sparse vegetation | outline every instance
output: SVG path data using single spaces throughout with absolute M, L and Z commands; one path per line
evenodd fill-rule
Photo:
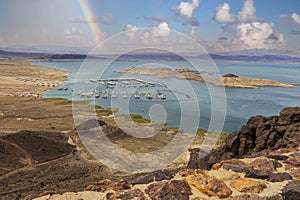
M 149 123 L 152 122 L 148 119 L 142 117 L 141 115 L 137 114 L 130 114 L 131 118 L 134 122 L 141 123 Z

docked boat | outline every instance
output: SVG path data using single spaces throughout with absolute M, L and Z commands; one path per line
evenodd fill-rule
M 108 91 L 104 91 L 103 93 L 102 91 L 102 97 L 105 99 L 107 99 L 109 95 L 109 92 Z
M 145 95 L 146 99 L 150 100 L 154 98 L 153 97 L 152 95 L 148 93 L 148 94 Z
M 95 98 L 99 98 L 100 97 L 100 93 L 95 93 Z
M 116 90 L 114 90 L 111 94 L 112 98 L 117 98 L 119 94 L 120 93 Z
M 162 100 L 166 100 L 166 95 L 160 94 L 161 95 L 157 95 L 157 98 Z
M 127 92 L 123 92 L 122 94 L 122 98 L 126 98 L 124 99 L 128 98 Z
M 140 95 L 137 93 L 135 93 L 134 96 L 135 99 L 140 99 Z

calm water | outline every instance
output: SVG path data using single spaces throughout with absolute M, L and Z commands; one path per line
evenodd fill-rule
M 295 88 L 263 87 L 256 89 L 230 88 L 225 88 L 226 96 L 226 118 L 223 131 L 229 133 L 240 129 L 241 126 L 246 123 L 249 117 L 255 115 L 277 115 L 283 107 L 296 106 L 300 106 L 300 86 Z M 87 70 L 81 72 L 80 80 L 76 79 L 76 73 L 79 69 L 82 63 L 80 62 L 46 62 L 34 63 L 38 65 L 66 70 L 75 73 L 69 76 L 69 80 L 64 87 L 68 87 L 68 91 L 60 91 L 56 89 L 43 93 L 45 97 L 56 98 L 58 97 L 70 99 L 89 99 L 86 97 L 82 97 L 71 92 L 75 81 L 82 92 L 87 92 L 95 89 L 98 91 L 111 90 L 99 85 L 92 84 L 89 79 L 99 79 L 99 74 L 94 71 L 99 69 L 103 72 L 101 78 L 115 78 L 120 77 L 124 74 L 114 72 L 114 70 L 125 69 L 134 66 L 156 67 L 169 66 L 175 68 L 192 67 L 187 63 L 183 62 L 161 61 L 155 61 L 155 63 L 148 61 L 119 61 L 111 63 L 107 61 L 89 61 L 84 64 Z M 160 82 L 164 82 L 173 86 L 172 91 L 162 86 L 156 85 L 155 87 L 139 88 L 134 88 L 140 92 L 146 90 L 152 92 L 159 90 L 163 92 L 167 97 L 167 101 L 141 100 L 130 99 L 129 108 L 129 113 L 137 113 L 143 115 L 145 118 L 158 119 L 168 122 L 168 127 L 178 127 L 181 119 L 180 102 L 179 104 L 178 99 L 182 102 L 192 100 L 187 98 L 189 94 L 189 90 L 185 90 L 184 85 L 182 80 L 172 79 L 160 79 L 149 76 L 138 76 L 144 80 L 148 80 Z M 300 83 L 300 65 L 296 64 L 253 63 L 223 62 L 216 63 L 221 74 L 233 73 L 240 76 L 270 79 L 286 83 Z M 221 88 L 194 81 L 188 81 L 192 89 L 196 96 L 200 111 L 200 118 L 199 127 L 207 129 L 211 116 L 211 96 L 218 99 L 218 95 L 222 93 Z M 94 102 L 103 107 L 117 107 L 118 101 L 112 103 L 111 98 L 105 99 L 101 97 Z M 215 71 L 211 65 L 211 63 L 201 62 L 201 71 L 212 72 L 206 76 L 215 76 Z M 130 93 L 131 88 L 123 89 Z M 162 106 L 166 111 L 160 113 Z M 196 111 L 192 109 L 187 112 L 192 113 Z M 209 94 L 212 87 L 214 94 Z M 106 70 L 102 70 L 109 64 L 110 64 Z M 150 112 L 156 109 L 159 112 Z M 120 113 L 126 112 L 121 109 Z M 135 75 L 131 75 L 128 77 L 135 77 Z

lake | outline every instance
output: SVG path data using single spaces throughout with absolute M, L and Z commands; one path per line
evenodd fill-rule
M 129 94 L 128 104 L 123 109 L 121 100 L 113 100 L 110 96 L 106 99 L 102 98 L 95 99 L 95 104 L 104 107 L 121 107 L 119 113 L 125 113 L 128 111 L 132 113 L 140 114 L 144 117 L 156 121 L 167 121 L 166 127 L 179 127 L 184 112 L 184 120 L 186 120 L 186 125 L 184 129 L 188 129 L 188 122 L 195 120 L 196 113 L 200 112 L 199 128 L 209 129 L 214 132 L 214 127 L 209 127 L 212 109 L 217 113 L 226 109 L 224 126 L 222 132 L 231 133 L 240 129 L 243 124 L 245 124 L 250 116 L 259 115 L 269 116 L 270 115 L 276 115 L 285 107 L 291 107 L 300 106 L 300 86 L 293 88 L 269 87 L 261 87 L 256 89 L 234 88 L 225 88 L 225 96 L 223 95 L 222 88 L 195 81 L 187 81 L 191 89 L 185 89 L 184 80 L 180 80 L 171 78 L 167 79 L 161 79 L 151 76 L 139 75 L 138 78 L 151 82 L 164 83 L 172 87 L 172 89 L 159 84 L 154 87 L 126 88 L 126 86 L 118 89 L 125 91 Z M 118 70 L 141 66 L 150 67 L 193 68 L 190 64 L 185 62 L 169 61 L 117 61 L 113 62 L 102 60 L 84 61 L 85 69 L 80 74 L 80 78 L 76 77 L 76 73 L 80 68 L 82 62 L 37 62 L 33 64 L 70 71 L 74 73 L 69 78 L 65 86 L 69 90 L 63 90 L 53 89 L 44 93 L 44 97 L 49 98 L 63 98 L 76 100 L 89 99 L 89 97 L 78 95 L 79 87 L 81 92 L 97 91 L 101 92 L 105 91 L 112 92 L 113 89 L 104 87 L 104 86 L 90 82 L 91 79 L 124 78 L 124 74 L 114 72 Z M 300 83 L 300 66 L 296 64 L 266 63 L 251 62 L 215 62 L 221 75 L 232 73 L 242 77 L 264 78 L 285 83 Z M 167 97 L 166 100 L 149 100 L 142 98 L 137 100 L 130 96 L 135 90 L 142 94 L 142 91 L 155 92 L 160 91 Z M 204 76 L 216 76 L 217 71 L 212 67 L 210 62 L 202 61 L 194 61 L 200 65 Z M 219 100 L 225 98 L 225 109 L 217 106 L 212 107 L 212 99 Z M 186 106 L 182 110 L 181 103 L 188 105 L 191 100 L 190 106 L 195 99 L 199 105 L 198 110 Z M 135 78 L 137 75 L 126 75 L 126 78 Z M 76 91 L 72 92 L 75 82 L 77 86 Z M 195 95 L 194 98 L 186 98 Z M 100 70 L 101 74 L 95 72 Z

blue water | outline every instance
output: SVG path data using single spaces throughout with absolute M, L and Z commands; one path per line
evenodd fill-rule
M 259 115 L 276 115 L 285 107 L 300 106 L 300 86 L 295 88 L 267 87 L 262 87 L 255 89 L 233 88 L 225 88 L 226 96 L 226 116 L 223 131 L 229 133 L 239 130 L 243 124 L 245 124 L 250 116 Z M 124 74 L 114 72 L 115 70 L 126 69 L 135 66 L 157 67 L 170 66 L 174 68 L 191 68 L 190 64 L 184 62 L 162 61 L 155 61 L 155 65 L 149 61 L 118 61 L 111 63 L 108 61 L 86 61 L 84 64 L 88 70 L 81 71 L 80 80 L 76 79 L 76 73 L 80 68 L 82 62 L 40 62 L 34 64 L 54 68 L 62 69 L 73 73 L 64 87 L 68 87 L 68 91 L 60 91 L 55 89 L 45 92 L 44 96 L 50 98 L 55 98 L 59 97 L 69 99 L 86 99 L 88 98 L 72 94 L 74 81 L 86 92 L 95 89 L 99 91 L 107 90 L 101 86 L 92 84 L 89 80 L 100 78 L 115 78 L 120 77 Z M 296 64 L 284 64 L 249 62 L 245 63 L 235 62 L 218 62 L 216 64 L 221 74 L 232 73 L 244 77 L 262 78 L 287 83 L 300 83 L 300 65 Z M 167 97 L 167 101 L 151 101 L 130 99 L 129 108 L 130 113 L 135 113 L 140 114 L 144 117 L 150 119 L 149 110 L 154 105 L 158 104 L 165 108 L 165 112 L 166 116 L 164 120 L 168 123 L 167 127 L 178 127 L 180 123 L 181 117 L 180 103 L 176 99 L 189 102 L 185 95 L 190 91 L 185 91 L 181 80 L 169 78 L 162 81 L 174 85 L 180 92 L 184 91 L 184 94 L 177 93 L 161 86 L 157 85 L 153 88 L 137 88 L 140 92 L 144 90 L 153 91 L 161 90 Z M 218 99 L 218 94 L 222 93 L 221 88 L 203 83 L 195 81 L 188 81 L 195 93 L 199 105 L 200 115 L 199 127 L 207 129 L 211 118 L 212 103 L 211 102 L 211 96 Z M 100 98 L 95 100 L 95 104 L 105 107 L 114 107 L 117 103 L 112 103 L 110 98 L 106 99 Z M 205 76 L 216 76 L 215 71 L 209 62 L 201 62 L 201 71 L 212 72 Z M 161 82 L 162 79 L 155 78 L 150 76 L 138 76 L 145 80 Z M 101 77 L 94 71 L 99 69 L 102 73 Z M 215 91 L 214 95 L 210 94 L 210 87 Z M 192 113 L 196 111 L 192 109 L 187 111 L 192 115 Z M 135 77 L 135 75 L 129 75 L 129 77 Z M 103 69 L 109 65 L 108 69 Z

